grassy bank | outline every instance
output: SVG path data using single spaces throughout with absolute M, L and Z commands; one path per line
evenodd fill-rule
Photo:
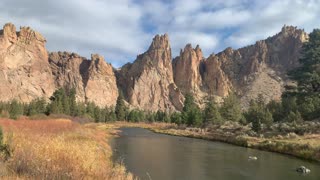
M 158 123 L 135 123 L 119 122 L 107 124 L 101 124 L 91 123 L 82 125 L 67 119 L 25 120 L 22 119 L 18 120 L 0 119 L 0 125 L 3 129 L 4 135 L 4 142 L 10 154 L 8 157 L 5 153 L 1 153 L 0 170 L 0 177 L 8 179 L 115 179 L 121 180 L 134 178 L 131 174 L 127 173 L 124 167 L 118 164 L 114 164 L 111 159 L 112 151 L 107 140 L 117 134 L 116 128 L 123 127 L 137 127 L 149 129 L 155 132 L 160 133 L 178 136 L 182 136 L 224 142 L 241 146 L 282 153 L 291 155 L 305 159 L 312 160 L 320 162 L 320 134 L 312 134 L 298 135 L 290 133 L 285 136 L 277 135 L 266 137 L 254 135 L 250 135 L 250 131 L 248 127 L 231 124 L 226 124 L 205 129 L 180 127 L 174 124 Z
M 149 129 L 157 133 L 195 138 L 208 140 L 213 141 L 218 141 L 236 145 L 258 149 L 267 151 L 276 152 L 293 156 L 304 159 L 309 160 L 320 162 L 320 134 L 311 134 L 299 135 L 292 133 L 287 133 L 285 136 L 281 135 L 273 135 L 269 137 L 259 136 L 249 136 L 246 132 L 251 130 L 248 127 L 231 124 L 227 124 L 210 128 L 205 130 L 196 128 L 179 127 L 173 124 L 159 123 L 148 124 L 148 123 L 122 123 L 117 123 L 117 126 L 136 127 L 140 127 L 144 128 Z
M 106 139 L 112 136 L 114 130 L 112 125 L 100 124 L 89 124 L 81 125 L 66 119 L 44 120 L 18 120 L 0 119 L 0 125 L 2 126 L 4 134 L 4 141 L 10 153 L 10 157 L 5 157 L 5 154 L 2 154 L 0 169 L 0 174 L 2 178 L 23 179 L 116 179 L 120 180 L 129 179 L 133 179 L 131 174 L 126 173 L 125 168 L 118 164 L 113 164 L 111 160 L 112 151 Z

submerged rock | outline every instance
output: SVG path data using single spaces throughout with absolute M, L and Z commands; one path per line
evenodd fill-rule
M 306 173 L 304 174 L 309 173 L 312 171 L 304 166 L 301 166 L 297 168 L 296 171 L 300 173 Z
M 255 156 L 249 156 L 249 160 L 256 160 L 259 159 Z

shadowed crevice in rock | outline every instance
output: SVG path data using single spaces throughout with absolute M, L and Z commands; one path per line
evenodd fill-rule
M 82 61 L 79 67 L 80 74 L 82 78 L 82 85 L 84 93 L 85 94 L 87 93 L 85 91 L 86 89 L 89 77 L 89 74 L 88 69 L 90 65 L 90 61 L 89 60 L 86 60 Z M 88 100 L 86 96 L 85 96 L 84 101 L 87 102 L 88 102 Z

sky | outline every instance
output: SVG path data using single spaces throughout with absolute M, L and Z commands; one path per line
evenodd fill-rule
M 320 28 L 320 0 L 198 0 L 0 0 L 0 27 L 9 22 L 14 23 L 18 30 L 20 26 L 29 26 L 44 35 L 47 40 L 46 48 L 50 51 L 66 51 L 75 52 L 82 56 L 89 58 L 92 53 L 97 53 L 103 55 L 107 61 L 115 67 L 119 67 L 128 62 L 134 61 L 137 55 L 146 51 L 155 35 L 168 33 L 172 50 L 173 57 L 179 55 L 180 49 L 184 48 L 186 44 L 190 43 L 195 47 L 198 43 L 206 58 L 213 53 L 217 53 L 228 47 L 237 48 L 252 44 L 256 41 L 279 33 L 283 25 L 292 25 L 310 32 L 315 28 Z

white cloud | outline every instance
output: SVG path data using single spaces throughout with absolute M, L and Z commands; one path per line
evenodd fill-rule
M 60 0 L 53 1 L 39 0 L 0 0 L 0 25 L 10 21 L 19 26 L 30 26 L 43 34 L 48 40 L 47 46 L 50 51 L 64 50 L 76 52 L 83 56 L 90 57 L 90 53 L 100 53 L 110 62 L 117 67 L 127 62 L 135 59 L 136 55 L 145 51 L 151 42 L 153 35 L 158 34 L 169 33 L 174 56 L 178 54 L 180 49 L 188 43 L 199 44 L 206 56 L 230 46 L 236 48 L 250 44 L 279 32 L 284 24 L 297 26 L 305 29 L 309 32 L 320 24 L 320 0 L 275 0 L 265 1 L 243 0 L 160 0 L 106 0 L 70 0 L 66 1 Z
M 211 12 L 200 13 L 194 18 L 195 26 L 195 27 L 199 27 L 205 29 L 218 29 L 223 28 L 234 27 L 242 24 L 246 22 L 250 19 L 250 14 L 251 13 L 246 10 L 228 8 L 227 9 L 217 10 L 219 11 Z
M 225 40 L 225 43 L 233 46 L 237 48 L 253 43 L 258 40 L 266 38 L 275 34 L 280 31 L 283 25 L 292 25 L 304 29 L 308 32 L 320 25 L 320 15 L 318 11 L 320 7 L 320 1 L 316 0 L 304 0 L 306 1 L 298 0 L 282 0 L 280 1 L 276 0 L 268 1 L 268 3 L 258 3 L 250 10 L 252 15 L 249 21 L 243 24 L 238 27 L 238 31 L 233 33 L 232 35 Z
M 43 34 L 48 41 L 47 46 L 50 51 L 64 50 L 69 51 L 78 51 L 78 53 L 87 57 L 96 52 L 104 55 L 108 59 L 112 56 L 112 63 L 118 66 L 125 63 L 135 57 L 137 53 L 143 51 L 151 37 L 145 33 L 143 27 L 140 26 L 140 21 L 142 14 L 140 7 L 128 0 L 121 1 L 113 0 L 106 2 L 101 0 L 81 1 L 72 0 L 66 1 L 59 0 L 54 3 L 50 4 L 45 1 L 39 1 L 39 6 L 29 0 L 22 2 L 18 0 L 3 0 L 0 9 L 0 24 L 11 21 L 18 26 L 30 26 Z
M 192 44 L 194 48 L 196 45 L 200 45 L 203 51 L 205 56 L 207 56 L 212 53 L 213 49 L 217 48 L 218 42 L 218 37 L 214 35 L 209 35 L 204 33 L 194 32 L 173 32 L 172 31 L 170 41 L 171 39 L 171 44 L 173 52 L 173 56 L 175 56 L 179 55 L 180 49 L 184 48 L 186 44 Z

